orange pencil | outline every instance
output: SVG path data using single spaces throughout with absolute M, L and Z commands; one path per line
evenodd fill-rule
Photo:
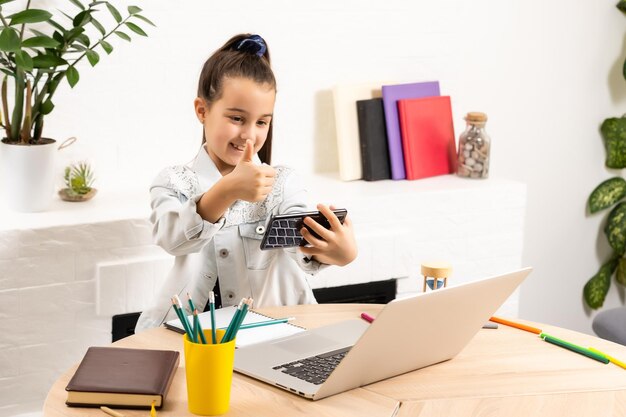
M 514 322 L 500 318 L 492 316 L 490 319 L 490 321 L 517 328 L 523 330 L 537 334 L 541 334 L 542 330 L 526 325 L 519 323 Z

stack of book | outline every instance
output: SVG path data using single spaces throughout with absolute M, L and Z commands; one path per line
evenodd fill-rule
M 411 180 L 454 173 L 456 169 L 456 149 L 450 97 L 440 95 L 439 83 L 434 81 L 403 84 L 375 84 L 343 85 L 335 87 L 334 94 L 340 176 L 344 180 L 363 179 L 369 181 L 389 179 L 397 180 L 406 179 Z

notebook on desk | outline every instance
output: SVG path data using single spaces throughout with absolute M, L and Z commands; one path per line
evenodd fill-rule
M 513 292 L 530 272 L 530 267 L 521 270 L 468 283 L 420 294 L 415 297 L 392 301 L 383 308 L 374 322 L 370 324 L 360 319 L 350 320 L 306 331 L 290 336 L 240 348 L 235 353 L 234 370 L 304 397 L 316 400 L 447 360 L 452 358 L 461 351 L 489 318 Z

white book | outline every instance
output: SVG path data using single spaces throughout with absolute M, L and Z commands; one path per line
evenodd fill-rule
M 299 326 L 289 323 L 281 323 L 247 329 L 240 329 L 237 334 L 236 339 L 236 347 L 246 346 L 265 341 L 284 337 L 304 331 L 305 329 Z M 236 309 L 235 305 L 214 310 L 215 314 L 216 328 L 224 328 L 228 327 Z M 242 324 L 248 324 L 266 321 L 273 319 L 249 309 Z M 211 329 L 211 325 L 210 312 L 209 311 L 198 314 L 201 326 L 205 330 Z M 184 333 L 184 329 L 179 319 L 175 319 L 164 323 L 165 327 L 180 333 Z M 188 315 L 189 322 L 193 327 L 193 315 Z
M 363 84 L 342 84 L 338 85 L 333 88 L 333 95 L 338 153 L 340 176 L 343 181 L 357 180 L 362 178 L 361 151 L 359 136 L 356 101 L 361 100 L 382 97 L 381 90 L 383 83 L 365 83 Z

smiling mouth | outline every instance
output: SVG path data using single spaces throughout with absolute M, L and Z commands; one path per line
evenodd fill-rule
M 238 145 L 234 143 L 230 143 L 230 146 L 239 151 L 244 151 L 245 147 L 245 143 L 244 145 Z

